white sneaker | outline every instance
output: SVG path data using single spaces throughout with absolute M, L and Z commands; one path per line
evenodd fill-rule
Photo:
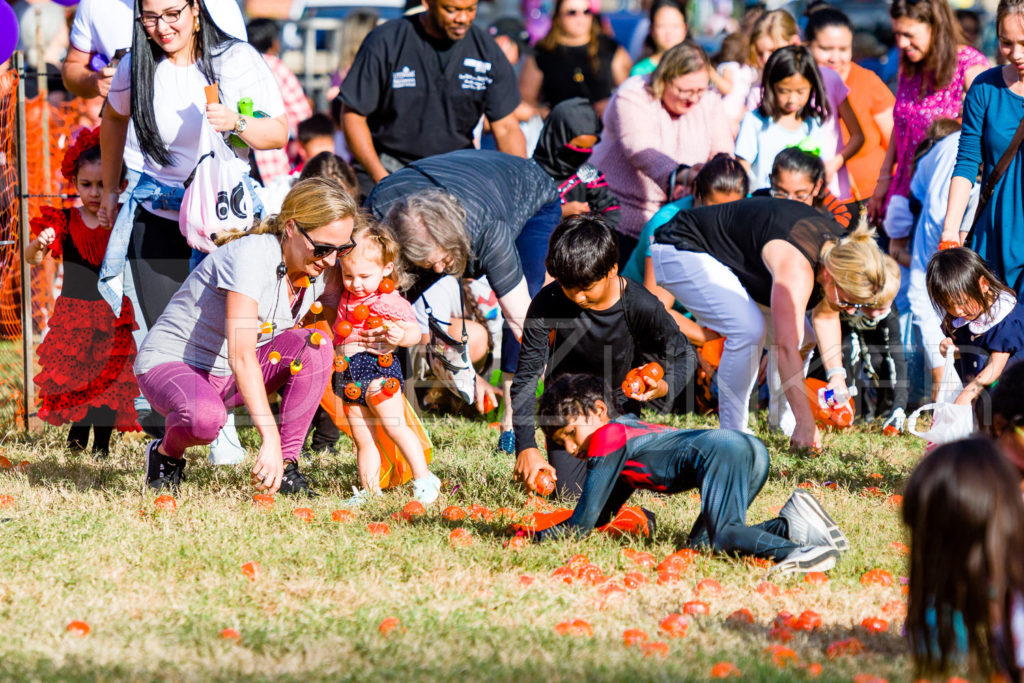
M 342 505 L 346 507 L 360 507 L 371 499 L 381 494 L 380 489 L 359 489 L 354 486 L 352 486 L 353 496 L 346 500 Z
M 789 529 L 789 539 L 800 546 L 810 545 L 831 547 L 841 552 L 846 552 L 849 548 L 848 539 L 816 498 L 805 489 L 796 489 L 790 498 L 780 511 L 779 516 L 787 521 Z
M 833 568 L 840 556 L 839 551 L 829 546 L 803 546 L 795 550 L 784 559 L 778 562 L 769 570 L 769 574 L 779 576 L 798 572 L 827 571 Z
M 235 418 L 234 413 L 229 411 L 227 415 L 227 419 L 216 439 L 209 446 L 209 452 L 208 459 L 211 464 L 217 466 L 238 464 L 244 460 L 246 453 L 241 444 L 235 425 Z
M 424 505 L 428 505 L 436 501 L 440 494 L 441 482 L 432 472 L 425 477 L 420 478 L 413 481 L 413 489 L 415 499 Z

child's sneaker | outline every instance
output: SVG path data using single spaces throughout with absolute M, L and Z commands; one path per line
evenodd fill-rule
M 186 464 L 185 458 L 175 458 L 161 454 L 157 449 L 162 440 L 156 439 L 148 444 L 145 457 L 146 481 L 148 487 L 158 491 L 167 488 L 176 492 L 182 478 L 182 474 Z
M 833 568 L 840 555 L 838 550 L 830 546 L 816 546 L 811 545 L 798 548 L 784 559 L 778 562 L 769 570 L 769 574 L 781 576 L 792 573 L 818 571 L 827 571 Z
M 294 495 L 301 494 L 309 496 L 316 496 L 315 492 L 311 489 L 307 480 L 304 475 L 300 472 L 296 461 L 292 460 L 287 460 L 285 464 L 280 485 L 279 492 L 284 495 Z
M 233 412 L 228 412 L 227 420 L 216 438 L 209 446 L 209 462 L 213 465 L 233 465 L 243 462 L 245 455 L 245 451 L 241 444 L 235 425 L 235 416 Z
M 827 546 L 834 548 L 841 552 L 846 552 L 849 548 L 848 539 L 816 498 L 805 489 L 796 489 L 790 498 L 780 511 L 779 515 L 787 521 L 789 529 L 789 539 L 800 546 L 808 545 Z
M 499 437 L 498 444 L 498 448 L 499 452 L 503 452 L 511 455 L 515 455 L 515 435 L 513 430 L 502 431 Z
M 413 481 L 413 486 L 414 496 L 416 500 L 424 505 L 428 505 L 436 501 L 440 494 L 441 482 L 433 473 L 429 473 L 427 476 Z
M 358 489 L 352 486 L 353 496 L 346 500 L 342 505 L 346 507 L 360 507 L 367 502 L 381 493 L 379 489 Z

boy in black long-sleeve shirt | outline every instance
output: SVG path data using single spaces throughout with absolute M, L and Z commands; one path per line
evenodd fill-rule
M 694 350 L 660 302 L 641 285 L 618 275 L 618 252 L 616 236 L 604 219 L 590 213 L 564 219 L 551 236 L 546 263 L 547 272 L 556 280 L 537 293 L 528 310 L 518 365 L 511 390 L 517 457 L 515 477 L 532 489 L 537 473 L 543 469 L 555 475 L 557 493 L 579 496 L 586 473 L 585 465 L 554 444 L 547 443 L 547 462 L 541 455 L 535 440 L 536 390 L 541 378 L 547 383 L 565 373 L 585 373 L 599 375 L 615 387 L 615 407 L 622 412 L 639 415 L 642 402 L 664 399 L 669 404 L 692 378 L 696 363 Z M 620 387 L 628 371 L 652 361 L 662 364 L 665 376 L 636 400 L 625 397 Z
M 615 417 L 607 399 L 605 384 L 591 375 L 564 374 L 546 388 L 538 414 L 548 441 L 562 443 L 568 452 L 586 464 L 587 474 L 581 497 L 570 519 L 536 534 L 536 540 L 571 535 L 582 536 L 610 520 L 637 488 L 671 494 L 699 488 L 703 508 L 690 534 L 691 545 L 709 544 L 717 552 L 745 554 L 775 560 L 774 572 L 829 570 L 849 542 L 815 498 L 799 488 L 780 512 L 780 516 L 752 527 L 746 525 L 746 510 L 766 481 L 770 463 L 766 448 L 757 438 L 734 430 L 681 430 L 645 423 L 632 416 Z

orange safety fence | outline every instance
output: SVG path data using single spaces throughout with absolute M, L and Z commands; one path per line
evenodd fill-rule
M 18 129 L 16 123 L 17 111 L 18 75 L 13 71 L 0 72 L 0 432 L 23 427 L 22 394 L 26 382 L 32 382 L 32 377 L 23 377 L 21 287 L 21 231 L 28 227 L 21 225 L 20 201 L 22 192 L 18 180 Z M 60 173 L 61 160 L 73 137 L 81 127 L 80 119 L 88 107 L 80 98 L 71 102 L 51 103 L 44 93 L 25 102 L 26 148 L 24 152 L 28 170 L 28 217 L 38 216 L 43 206 L 70 207 L 74 201 L 60 196 L 74 193 L 74 188 L 65 182 Z M 28 331 L 32 338 L 33 350 L 45 331 L 60 285 L 61 264 L 48 256 L 39 266 L 32 267 L 30 280 L 33 329 Z

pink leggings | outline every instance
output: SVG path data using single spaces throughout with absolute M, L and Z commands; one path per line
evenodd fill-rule
M 166 434 L 163 442 L 165 451 L 173 457 L 182 457 L 186 447 L 209 444 L 215 439 L 226 421 L 227 409 L 243 404 L 233 375 L 213 375 L 179 360 L 162 364 L 136 378 L 140 388 L 155 410 L 166 416 Z M 315 347 L 309 342 L 310 330 L 290 329 L 278 334 L 272 342 L 258 347 L 256 351 L 267 392 L 281 391 L 279 422 L 283 456 L 285 460 L 297 460 L 314 414 L 329 380 L 333 358 L 331 345 Z M 290 370 L 290 363 L 296 358 L 302 363 L 302 369 L 294 375 Z M 280 363 L 271 364 L 268 356 L 273 349 L 281 354 Z

